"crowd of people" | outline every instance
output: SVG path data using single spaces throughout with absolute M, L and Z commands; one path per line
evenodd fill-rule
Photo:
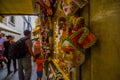
M 31 57 L 33 57 L 33 61 L 36 62 L 37 67 L 36 72 L 37 76 L 37 80 L 41 80 L 43 72 L 43 66 L 44 62 L 48 60 L 49 59 L 45 59 L 45 54 L 44 56 L 43 51 L 40 45 L 40 41 L 39 40 L 35 42 L 34 47 L 34 53 L 33 50 L 33 43 L 31 39 L 31 31 L 27 30 L 24 31 L 24 37 L 22 38 L 28 38 L 25 41 L 25 43 L 27 47 L 27 51 L 25 56 L 21 58 L 17 59 L 18 58 L 12 57 L 10 56 L 11 52 L 10 51 L 12 45 L 15 44 L 14 38 L 15 37 L 11 35 L 7 35 L 5 38 L 5 34 L 1 33 L 0 34 L 0 64 L 1 68 L 5 67 L 3 65 L 4 62 L 6 64 L 7 68 L 7 76 L 8 76 L 12 73 L 14 72 L 15 74 L 17 70 L 18 72 L 19 80 L 30 80 L 31 78 L 32 69 L 31 60 L 32 62 Z M 11 60 L 13 60 L 13 65 L 14 71 L 9 70 L 12 68 L 10 68 L 11 66 L 10 67 L 11 63 Z M 16 61 L 18 61 L 18 67 L 18 69 L 16 65 L 17 63 Z

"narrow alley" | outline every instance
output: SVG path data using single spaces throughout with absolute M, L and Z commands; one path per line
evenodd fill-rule
M 120 0 L 0 0 L 0 80 L 57 80 L 120 80 Z M 11 71 L 15 71 L 12 74 Z

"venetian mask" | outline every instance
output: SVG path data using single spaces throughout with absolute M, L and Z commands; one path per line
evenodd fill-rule
M 76 11 L 80 8 L 82 8 L 86 5 L 87 1 L 88 0 L 61 0 L 61 7 L 63 10 L 65 14 L 65 15 L 70 16 L 76 13 Z
M 82 52 L 77 50 L 74 45 L 72 45 L 69 41 L 65 40 L 62 45 L 62 48 L 64 52 L 65 56 L 64 55 L 65 61 L 66 63 L 70 65 L 68 66 L 77 66 L 81 65 L 84 61 L 85 60 L 85 56 Z
M 79 7 L 75 4 L 74 3 L 73 1 L 66 2 L 68 1 L 64 0 L 63 1 L 61 5 L 62 5 L 62 8 L 65 14 L 65 15 L 69 16 L 67 15 L 72 15 L 77 11 Z

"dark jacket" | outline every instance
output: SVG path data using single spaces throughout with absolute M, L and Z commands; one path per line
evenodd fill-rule
M 4 47 L 4 56 L 8 57 L 9 50 L 10 42 L 8 41 L 6 41 L 3 43 Z

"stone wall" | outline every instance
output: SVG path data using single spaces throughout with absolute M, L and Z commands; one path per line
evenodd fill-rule
M 83 64 L 81 69 L 82 73 L 82 80 L 120 80 L 120 0 L 90 0 L 89 3 L 84 9 L 81 14 L 81 16 L 83 16 L 85 18 L 86 24 L 94 34 L 95 34 L 97 38 L 97 43 L 87 52 L 91 52 L 86 54 L 87 58 L 85 63 Z

